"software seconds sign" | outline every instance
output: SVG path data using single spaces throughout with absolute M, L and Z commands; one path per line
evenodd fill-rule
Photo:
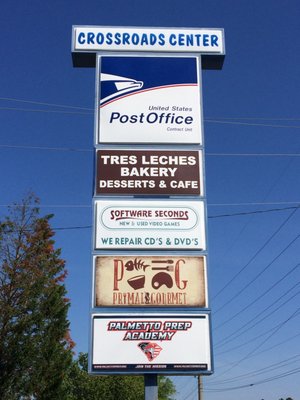
M 202 151 L 140 150 L 97 150 L 97 169 L 95 191 L 97 195 L 104 195 L 108 194 L 121 195 L 127 194 L 130 195 L 190 195 L 203 196 Z

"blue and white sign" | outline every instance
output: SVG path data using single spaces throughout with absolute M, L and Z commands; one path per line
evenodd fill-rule
M 98 56 L 98 63 L 99 92 L 98 101 L 98 124 L 96 144 L 107 143 L 131 143 L 202 144 L 202 112 L 200 70 L 200 58 L 195 56 L 121 56 Z
M 209 314 L 205 313 L 182 314 L 170 313 L 161 315 L 157 314 L 144 313 L 116 314 L 102 314 L 92 314 L 92 338 L 91 371 L 100 374 L 108 374 L 114 372 L 126 374 L 142 374 L 149 373 L 172 374 L 176 375 L 182 373 L 191 375 L 196 373 L 209 374 L 213 372 L 212 362 Z
M 96 218 L 95 231 L 95 250 L 106 249 L 178 249 L 206 250 L 205 228 L 204 201 L 194 200 L 184 202 L 171 200 L 167 201 L 147 200 L 132 201 L 108 200 L 96 200 L 95 205 L 96 209 L 95 214 Z
M 73 26 L 72 49 L 73 52 L 84 52 L 113 51 L 139 51 L 190 52 L 195 52 L 203 54 L 221 55 L 225 54 L 224 31 L 219 28 L 164 28 L 146 27 L 142 28 L 134 27 L 85 26 Z

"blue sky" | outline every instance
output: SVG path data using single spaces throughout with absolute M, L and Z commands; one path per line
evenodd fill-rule
M 299 233 L 300 211 L 294 208 L 300 203 L 299 175 L 300 171 L 300 130 L 299 97 L 300 87 L 299 2 L 295 0 L 220 0 L 204 1 L 200 0 L 106 1 L 25 1 L 4 2 L 1 8 L 0 119 L 0 152 L 1 180 L 0 215 L 6 215 L 8 205 L 19 201 L 30 189 L 40 197 L 42 212 L 55 214 L 53 225 L 56 230 L 56 243 L 62 250 L 69 272 L 67 287 L 72 304 L 70 315 L 72 336 L 77 344 L 77 351 L 87 351 L 91 278 L 91 241 L 93 166 L 93 118 L 95 74 L 93 69 L 74 69 L 71 60 L 71 25 L 96 25 L 225 28 L 226 55 L 223 71 L 203 71 L 203 102 L 206 156 L 206 188 L 208 207 L 209 261 L 209 288 L 212 312 L 215 374 L 204 379 L 204 395 L 207 400 L 261 399 L 270 400 L 288 397 L 299 398 L 300 347 L 299 300 Z M 175 378 L 179 400 L 197 399 L 196 379 L 192 377 Z

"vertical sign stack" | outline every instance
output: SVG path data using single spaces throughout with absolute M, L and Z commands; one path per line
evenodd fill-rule
M 90 371 L 94 373 L 155 374 L 209 374 L 213 372 L 211 350 L 210 313 L 208 304 L 207 279 L 206 199 L 205 198 L 201 68 L 221 68 L 224 55 L 224 35 L 221 29 L 120 28 L 112 27 L 73 27 L 73 59 L 76 66 L 96 66 L 95 169 L 93 255 L 93 279 Z

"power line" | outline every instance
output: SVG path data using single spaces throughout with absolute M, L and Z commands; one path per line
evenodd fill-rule
M 261 347 L 274 335 L 286 324 L 291 320 L 296 317 L 300 314 L 300 307 L 299 307 L 286 319 L 271 329 L 266 332 L 265 333 L 265 334 L 269 332 L 271 333 L 257 346 L 236 363 L 230 369 L 234 368 L 242 362 L 246 360 L 250 356 L 256 353 L 259 348 Z
M 300 153 L 215 153 L 209 152 L 211 153 L 205 153 L 206 156 L 212 156 L 239 157 L 300 157 Z
M 246 122 L 230 121 L 225 119 L 221 120 L 204 118 L 204 122 L 211 123 L 226 124 L 237 125 L 250 126 L 269 127 L 273 128 L 294 129 L 300 129 L 300 126 L 280 125 L 272 124 L 252 123 Z M 72 112 L 56 110 L 35 109 L 12 107 L 0 107 L 0 110 L 28 112 L 49 113 L 75 114 L 80 115 L 90 115 L 94 113 L 93 111 L 83 113 L 83 112 L 76 111 Z M 21 102 L 33 104 L 37 104 L 49 106 L 62 107 L 67 108 L 88 110 L 92 110 L 92 109 L 80 107 L 63 105 L 51 103 L 36 102 L 32 101 L 20 100 L 8 98 L 0 98 L 0 100 L 8 100 Z M 286 119 L 287 121 L 296 120 L 297 122 L 297 119 Z M 279 119 L 272 119 L 275 120 L 281 120 Z
M 19 111 L 28 112 L 47 113 L 53 113 L 66 114 L 87 115 L 91 115 L 94 113 L 90 112 L 69 111 L 57 110 L 53 110 L 35 109 L 24 108 L 8 107 L 0 107 L 0 110 L 4 110 Z
M 267 331 L 251 339 L 247 342 L 247 344 L 252 342 L 269 333 L 270 333 L 263 341 L 252 350 L 239 360 L 232 364 L 232 365 L 229 369 L 227 366 L 226 371 L 225 371 L 221 374 L 219 376 L 226 374 L 237 366 L 241 363 L 255 354 L 259 348 L 260 348 L 273 336 L 285 325 L 291 320 L 296 317 L 300 314 L 300 307 L 299 307 L 286 319 Z
M 252 202 L 234 203 L 210 203 L 206 204 L 209 206 L 218 207 L 231 206 L 229 207 L 236 206 L 248 206 L 267 205 L 271 205 L 290 204 L 300 204 L 300 201 L 283 201 L 285 202 L 279 201 L 281 202 Z
M 253 383 L 227 388 L 219 388 L 221 389 L 215 388 L 209 389 L 205 389 L 204 392 L 219 392 L 230 391 L 251 387 L 262 384 L 268 382 L 284 378 L 285 377 L 300 373 L 300 368 L 296 368 L 285 372 L 286 373 L 279 374 L 275 376 L 270 377 Z
M 213 382 L 213 385 L 218 384 L 226 384 L 237 381 L 241 379 L 252 377 L 259 375 L 265 374 L 269 372 L 297 362 L 300 356 L 300 354 L 296 354 L 296 355 L 290 357 L 279 362 L 273 363 L 269 365 L 255 370 L 247 373 L 241 374 L 231 378 L 226 379 L 219 381 L 217 380 Z
M 259 210 L 244 212 L 234 213 L 228 214 L 224 214 L 214 215 L 208 216 L 208 218 L 213 219 L 218 218 L 233 217 L 238 216 L 242 216 L 254 214 L 260 214 L 272 212 L 276 212 L 290 210 L 295 209 L 300 207 L 300 205 L 298 206 L 292 207 L 288 207 L 271 209 L 263 210 Z
M 265 268 L 261 271 L 251 280 L 235 295 L 229 299 L 226 303 L 219 308 L 216 312 L 218 312 L 235 299 L 243 292 L 267 270 L 283 253 L 299 239 L 300 235 L 297 235 L 278 255 L 268 264 L 267 264 Z M 216 329 L 224 325 L 230 321 L 226 319 L 226 321 L 219 325 L 218 325 Z
M 281 118 L 265 117 L 213 117 L 215 118 L 208 117 L 209 120 L 215 120 L 213 119 L 222 120 L 255 120 L 274 121 L 300 121 L 300 118 L 287 118 L 279 117 Z
M 44 150 L 58 151 L 77 152 L 92 152 L 95 150 L 91 149 L 73 148 L 56 147 L 38 146 L 33 146 L 13 145 L 1 145 L 0 143 L 0 148 L 4 148 L 23 149 Z
M 27 208 L 91 208 L 91 205 L 85 205 L 87 204 L 80 205 L 64 204 L 66 205 L 48 204 L 38 204 L 37 206 L 35 205 L 26 205 Z M 13 204 L 0 204 L 0 207 L 19 207 L 23 205 L 15 203 Z
M 294 207 L 286 207 L 282 208 L 274 209 L 259 210 L 240 213 L 223 214 L 212 216 L 208 216 L 208 218 L 219 218 L 237 216 L 242 215 L 257 214 L 280 211 L 299 209 L 300 205 L 298 205 Z M 254 206 L 258 205 L 285 204 L 299 204 L 300 200 L 298 201 L 293 201 L 277 202 L 255 203 L 257 202 L 249 203 L 220 203 L 216 204 L 212 203 L 208 203 L 207 206 L 245 206 L 243 205 L 249 206 L 253 205 Z M 81 205 L 67 204 L 63 205 L 57 204 L 39 204 L 39 208 L 51 208 L 49 207 L 58 208 L 80 208 L 84 207 L 89 208 L 92 206 L 87 204 Z M 20 204 L 0 204 L 0 207 L 18 207 Z M 27 206 L 30 207 L 30 205 Z
M 250 264 L 262 251 L 289 221 L 293 216 L 297 210 L 299 208 L 295 208 L 288 216 L 272 234 L 265 242 L 254 254 L 246 264 L 227 282 L 218 292 L 213 298 L 214 299 L 218 297 L 239 275 L 247 268 Z M 234 296 L 222 306 L 218 309 L 215 311 L 217 312 L 221 310 L 227 305 L 248 287 L 250 284 L 244 287 L 242 291 L 238 292 L 238 294 Z M 251 283 L 255 281 L 253 280 L 252 279 Z
M 284 338 L 284 340 L 266 348 L 258 353 L 249 357 L 249 358 L 257 356 L 270 351 L 271 350 L 280 346 L 283 344 L 285 344 L 290 341 L 300 336 L 300 332 L 298 332 L 298 333 L 288 338 Z M 256 337 L 255 341 L 258 337 L 264 336 L 268 331 L 263 334 L 257 337 Z M 228 366 L 223 367 L 227 370 Z M 248 341 L 247 344 L 250 342 L 252 341 Z M 225 382 L 226 380 L 225 378 L 225 380 L 222 381 Z M 226 379 L 228 380 L 231 378 Z
M 255 317 L 250 321 L 239 329 L 239 330 L 243 329 L 241 330 L 243 331 L 236 335 L 232 335 L 232 339 L 231 340 L 227 340 L 225 343 L 221 343 L 221 345 L 225 345 L 229 343 L 231 341 L 236 339 L 246 332 L 248 333 L 249 331 L 250 330 L 258 325 L 262 322 L 265 322 L 266 319 L 288 303 L 300 294 L 300 291 L 298 291 L 288 299 L 273 310 L 270 313 L 263 317 L 259 320 L 257 318 L 258 316 Z M 245 345 L 249 343 L 250 342 L 246 342 L 230 348 L 231 349 L 224 350 L 220 352 L 216 353 L 217 354 L 224 354 L 228 352 L 244 346 Z M 245 330 L 246 326 L 252 321 L 256 322 L 253 324 Z M 265 309 L 263 312 L 267 311 Z M 269 305 L 269 307 L 267 309 L 271 307 Z M 261 315 L 262 313 L 258 314 Z
M 55 103 L 51 103 L 36 101 L 26 100 L 14 98 L 6 97 L 0 97 L 0 100 L 10 101 L 26 103 L 31 104 L 35 104 L 48 106 L 52 106 L 64 108 L 77 109 L 84 110 L 93 111 L 93 109 L 80 106 L 78 106 L 64 105 Z
M 220 120 L 256 120 L 277 121 L 300 121 L 300 118 L 295 118 L 275 117 L 277 118 L 271 117 L 217 117 L 211 118 L 210 116 L 209 120 L 215 119 Z M 37 101 L 27 100 L 15 98 L 7 97 L 0 97 L 0 100 L 10 101 L 21 102 L 25 103 L 38 104 L 50 106 L 54 106 L 67 108 L 84 109 L 89 110 L 93 110 L 93 108 L 90 108 L 79 106 L 64 105 L 55 103 L 49 103 Z
M 234 334 L 231 334 L 224 338 L 219 342 L 215 343 L 215 348 L 219 346 L 223 346 L 229 343 L 237 338 L 247 331 L 247 332 L 254 327 L 264 320 L 284 305 L 291 300 L 300 293 L 300 291 L 297 292 L 277 308 L 270 313 L 262 319 L 258 321 L 258 317 L 265 313 L 269 309 L 274 306 L 274 305 L 298 286 L 300 285 L 300 282 L 297 282 L 282 295 L 278 298 L 270 305 L 264 309 L 258 314 L 253 317 L 238 329 L 234 331 Z M 297 268 L 298 268 L 300 264 L 298 264 L 282 277 L 277 281 L 268 289 L 266 293 L 270 292 L 275 287 L 280 283 Z M 247 309 L 264 296 L 265 292 L 259 298 L 255 298 L 255 300 L 246 306 L 241 312 Z M 256 323 L 249 327 L 245 331 L 245 329 L 253 320 Z
M 251 126 L 268 127 L 275 128 L 294 129 L 300 129 L 300 126 L 281 125 L 271 124 L 251 123 L 243 122 L 231 121 L 221 120 L 209 119 L 205 118 L 204 121 L 209 123 L 228 124 L 234 125 Z
M 66 227 L 58 227 L 50 228 L 55 231 L 74 230 L 89 229 L 93 228 L 92 227 L 92 225 L 85 225 L 87 226 L 82 226 Z
M 210 152 L 205 154 L 207 156 L 233 157 L 291 157 L 289 158 L 296 157 L 300 157 L 300 153 L 218 153 Z M 18 145 L 0 144 L 0 148 L 13 148 L 30 149 L 45 150 L 62 151 L 66 151 L 91 152 L 95 150 L 89 149 L 61 147 L 38 146 L 24 145 Z M 36 110 L 31 110 L 34 111 Z

